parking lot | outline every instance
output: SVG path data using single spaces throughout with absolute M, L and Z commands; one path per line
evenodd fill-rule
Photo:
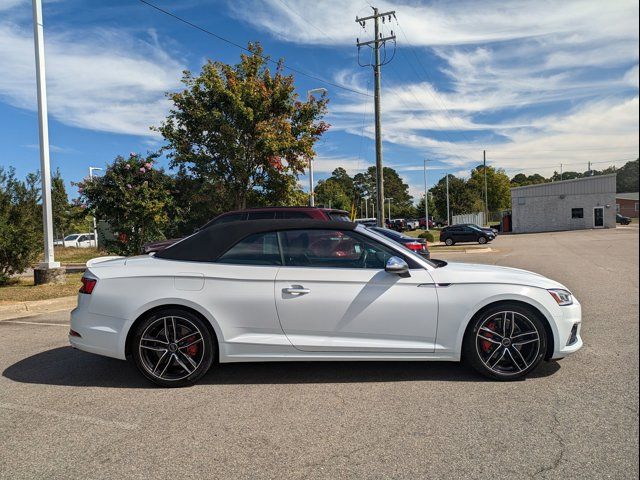
M 571 358 L 545 363 L 525 382 L 491 383 L 459 364 L 395 362 L 225 364 L 214 369 L 195 387 L 169 390 L 151 387 L 130 364 L 73 350 L 67 344 L 68 311 L 0 322 L 0 478 L 260 478 L 638 478 L 638 224 L 619 229 L 499 236 L 489 253 L 432 253 L 446 260 L 496 264 L 535 271 L 566 284 L 582 302 L 584 348 Z M 398 314 L 420 315 L 409 311 Z

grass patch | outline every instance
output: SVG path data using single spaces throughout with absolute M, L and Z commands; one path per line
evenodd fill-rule
M 63 264 L 70 263 L 80 263 L 84 264 L 89 260 L 96 257 L 107 255 L 107 252 L 103 250 L 99 250 L 95 248 L 84 248 L 62 247 L 56 246 L 54 249 L 55 260 Z M 40 261 L 44 260 L 40 257 Z
M 426 232 L 426 230 L 421 229 L 416 229 L 418 230 L 410 231 L 406 231 L 402 233 L 404 234 L 413 237 L 417 237 L 422 233 Z M 434 242 L 439 242 L 440 240 L 440 230 L 436 229 L 430 229 L 429 231 L 434 237 Z
M 66 274 L 66 284 L 48 284 L 35 286 L 33 277 L 24 277 L 16 278 L 11 284 L 0 287 L 0 305 L 27 301 L 42 300 L 63 297 L 77 294 L 81 284 L 80 280 L 83 274 L 81 273 Z

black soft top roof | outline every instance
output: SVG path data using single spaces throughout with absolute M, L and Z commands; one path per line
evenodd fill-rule
M 252 220 L 223 223 L 205 228 L 177 243 L 157 253 L 154 257 L 173 260 L 210 262 L 216 260 L 230 248 L 243 239 L 253 234 L 276 231 L 306 229 L 355 230 L 357 223 L 341 221 L 328 221 L 299 219 L 283 220 L 267 219 L 269 220 Z

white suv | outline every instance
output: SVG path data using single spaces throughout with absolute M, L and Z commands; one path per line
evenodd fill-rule
M 96 243 L 94 234 L 90 233 L 77 233 L 66 236 L 62 242 L 64 247 L 87 248 L 96 247 Z

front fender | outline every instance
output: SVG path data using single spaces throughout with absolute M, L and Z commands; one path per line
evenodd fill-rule
M 547 291 L 540 288 L 527 286 L 498 284 L 494 285 L 486 284 L 469 285 L 465 283 L 448 287 L 438 287 L 438 294 L 440 309 L 440 315 L 438 323 L 437 344 L 437 349 L 444 352 L 451 352 L 458 360 L 461 356 L 463 339 L 468 326 L 477 313 L 488 306 L 497 303 L 507 301 L 516 301 L 530 306 L 540 312 L 547 322 L 553 335 L 555 345 L 558 344 L 559 333 L 554 317 L 562 312 L 555 312 L 559 308 Z

